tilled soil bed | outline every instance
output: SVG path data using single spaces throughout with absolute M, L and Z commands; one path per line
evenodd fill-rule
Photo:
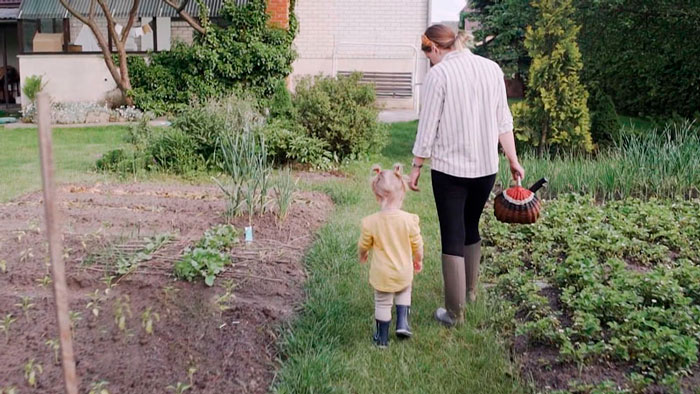
M 272 212 L 253 220 L 255 240 L 250 245 L 241 241 L 231 252 L 233 264 L 208 288 L 201 280 L 191 283 L 174 280 L 173 264 L 188 246 L 192 246 L 211 227 L 225 222 L 223 215 L 226 203 L 219 191 L 212 187 L 135 184 L 98 185 L 88 186 L 61 186 L 59 194 L 63 218 L 65 259 L 74 329 L 74 344 L 82 393 L 103 381 L 110 393 L 161 393 L 171 391 L 178 385 L 192 385 L 191 393 L 260 393 L 268 391 L 276 366 L 276 337 L 283 323 L 288 321 L 301 301 L 304 276 L 302 258 L 315 233 L 332 209 L 332 201 L 324 194 L 308 192 L 297 192 L 287 220 L 279 224 Z M 0 336 L 0 389 L 15 386 L 20 393 L 55 393 L 63 390 L 62 374 L 52 344 L 58 337 L 43 218 L 42 194 L 34 193 L 0 206 L 0 260 L 7 267 L 4 273 L 0 268 L 0 323 L 10 314 L 14 320 Z M 156 252 L 142 259 L 132 273 L 122 276 L 113 275 L 116 263 L 122 258 L 133 256 L 148 243 L 145 238 L 172 235 Z M 25 367 L 31 359 L 43 368 L 33 389 L 25 379 Z M 247 217 L 234 219 L 233 224 L 240 232 L 248 222 Z M 152 334 L 146 331 L 148 319 L 153 323 Z M 124 316 L 124 325 L 119 329 L 119 316 Z

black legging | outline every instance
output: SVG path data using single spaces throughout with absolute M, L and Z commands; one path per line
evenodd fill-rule
M 433 190 L 440 226 L 442 249 L 443 254 L 458 256 L 464 256 L 464 246 L 476 243 L 481 240 L 479 232 L 479 220 L 494 184 L 496 178 L 496 174 L 478 178 L 464 178 L 456 177 L 433 170 L 431 172 Z

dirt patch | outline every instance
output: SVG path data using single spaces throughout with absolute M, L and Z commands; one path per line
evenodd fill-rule
M 298 193 L 287 220 L 279 226 L 273 214 L 254 219 L 255 240 L 251 245 L 239 244 L 232 252 L 234 264 L 210 288 L 201 283 L 176 282 L 172 276 L 173 263 L 186 247 L 197 241 L 209 227 L 225 222 L 222 214 L 226 204 L 216 187 L 207 187 L 136 184 L 98 185 L 91 186 L 64 186 L 60 192 L 65 232 L 64 241 L 66 268 L 71 293 L 70 306 L 75 318 L 74 341 L 82 392 L 87 392 L 92 382 L 107 381 L 110 393 L 160 393 L 179 382 L 193 385 L 192 392 L 209 393 L 251 392 L 262 393 L 268 391 L 276 365 L 276 335 L 280 324 L 290 319 L 303 297 L 302 286 L 305 277 L 301 259 L 315 232 L 333 208 L 330 198 L 320 193 Z M 62 392 L 62 374 L 49 341 L 57 338 L 51 283 L 47 282 L 48 269 L 41 194 L 34 193 L 0 206 L 0 261 L 6 261 L 7 271 L 0 274 L 0 322 L 9 313 L 17 319 L 10 325 L 7 341 L 1 334 L 0 364 L 4 367 L 0 387 L 15 386 L 23 393 Z M 147 237 L 171 233 L 173 237 L 149 260 L 141 262 L 134 272 L 123 277 L 108 279 L 105 270 L 112 249 L 127 250 Z M 43 367 L 36 388 L 30 388 L 24 380 L 24 366 L 31 358 Z M 145 327 L 149 309 L 154 332 L 147 334 Z M 247 218 L 237 218 L 233 223 L 239 230 L 247 224 Z M 225 285 L 233 286 L 233 297 L 221 298 L 226 294 Z M 124 331 L 118 328 L 119 315 L 125 315 Z M 23 314 L 22 303 L 29 314 Z M 93 312 L 96 299 L 97 313 Z

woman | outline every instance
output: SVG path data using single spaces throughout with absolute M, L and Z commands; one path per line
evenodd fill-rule
M 512 116 L 508 106 L 503 73 L 497 64 L 462 48 L 461 38 L 445 25 L 433 25 L 427 29 L 422 37 L 422 49 L 430 61 L 432 67 L 425 78 L 421 112 L 416 139 L 413 149 L 414 156 L 409 187 L 417 192 L 420 173 L 425 159 L 430 158 L 433 190 L 440 225 L 445 303 L 445 308 L 439 308 L 435 314 L 436 319 L 448 327 L 463 321 L 465 300 L 475 301 L 481 254 L 481 241 L 478 226 L 481 213 L 493 187 L 498 169 L 498 142 L 509 160 L 513 178 L 524 178 L 525 172 L 517 158 L 513 134 Z

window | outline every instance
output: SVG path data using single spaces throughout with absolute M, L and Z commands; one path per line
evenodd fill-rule
M 69 30 L 63 26 L 67 26 L 67 19 L 40 19 L 38 20 L 19 20 L 20 40 L 20 46 L 19 50 L 21 54 L 37 52 L 34 49 L 34 38 L 37 33 L 62 33 L 64 45 L 58 52 L 61 52 L 65 50 L 65 46 L 70 40 L 70 34 Z

